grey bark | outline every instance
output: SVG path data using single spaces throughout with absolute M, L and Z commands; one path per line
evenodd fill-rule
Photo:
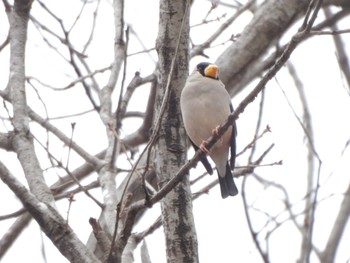
M 45 202 L 53 206 L 55 205 L 53 196 L 45 182 L 39 162 L 35 154 L 33 140 L 30 134 L 29 125 L 29 117 L 27 113 L 27 106 L 25 86 L 25 46 L 27 38 L 27 28 L 30 10 L 32 1 L 15 1 L 10 17 L 10 75 L 8 87 L 10 92 L 10 96 L 13 108 L 13 115 L 12 124 L 14 128 L 14 132 L 13 145 L 25 174 L 27 181 L 32 193 L 40 200 Z
M 71 262 L 98 263 L 99 261 L 84 245 L 78 238 L 66 222 L 55 209 L 39 200 L 20 183 L 7 169 L 1 161 L 0 163 L 0 177 L 17 196 L 21 201 L 25 207 L 37 222 L 40 226 L 42 230 L 65 257 Z
M 12 139 L 12 143 L 22 167 L 31 192 L 18 182 L 2 163 L 0 163 L 0 177 L 6 183 L 22 202 L 25 207 L 37 222 L 45 233 L 60 251 L 65 256 L 72 262 L 99 262 L 92 253 L 83 245 L 56 210 L 53 196 L 45 181 L 40 165 L 35 153 L 33 141 L 29 127 L 29 118 L 27 110 L 27 106 L 25 84 L 25 46 L 27 39 L 27 30 L 30 8 L 33 1 L 14 1 L 14 5 L 10 14 L 10 76 L 8 85 L 10 94 L 10 98 L 13 108 L 13 113 L 12 124 L 14 128 L 14 135 Z
M 221 77 L 233 96 L 237 94 L 248 83 L 261 73 L 265 67 L 266 63 L 262 63 L 262 56 L 274 43 L 271 39 L 277 41 L 299 14 L 305 9 L 309 1 L 270 0 L 260 7 L 254 18 L 244 31 L 239 39 L 220 56 L 217 61 L 221 68 Z M 34 158 L 33 162 L 37 163 L 36 157 L 30 157 L 33 150 L 31 138 L 27 136 L 28 120 L 28 115 L 33 119 L 30 113 L 25 113 L 23 109 L 25 104 L 24 75 L 24 55 L 11 62 L 11 73 L 11 78 L 15 77 L 20 82 L 13 82 L 11 98 L 16 100 L 16 116 L 14 120 L 16 131 L 22 131 L 16 134 L 16 149 L 28 152 L 20 158 L 25 162 L 29 158 Z M 164 115 L 165 122 L 160 134 L 160 139 L 158 144 L 157 161 L 167 162 L 176 167 L 177 163 L 183 161 L 183 155 L 177 155 L 174 151 L 185 152 L 184 142 L 177 143 L 177 137 L 185 138 L 182 130 L 177 128 L 178 120 L 168 108 Z M 188 179 L 186 178 L 185 182 L 173 191 L 175 195 L 167 197 L 162 204 L 163 212 L 166 206 L 185 209 L 184 214 L 180 214 L 180 210 L 174 211 L 176 218 L 165 218 L 168 222 L 166 227 L 170 237 L 167 241 L 170 246 L 169 249 L 175 249 L 187 245 L 177 232 L 172 236 L 173 232 L 185 230 L 183 228 L 171 229 L 173 223 L 183 226 L 192 225 L 191 219 L 179 222 L 180 217 L 185 218 L 186 213 L 190 213 L 191 209 L 189 204 Z M 323 255 L 324 258 L 334 258 L 337 246 L 349 215 L 349 191 L 347 191 L 336 223 Z M 160 84 L 158 88 L 157 102 L 159 106 L 163 90 L 166 85 L 166 79 L 169 74 L 174 45 L 162 45 L 161 41 L 158 41 L 158 51 L 163 52 L 160 56 Z M 27 166 L 26 170 L 33 180 L 31 184 L 34 188 L 38 181 L 41 190 L 37 190 L 36 194 L 49 201 L 51 194 L 42 183 L 40 166 L 35 165 L 31 167 Z M 170 24 L 180 17 L 178 9 L 166 5 L 173 5 L 164 1 L 161 6 L 163 18 L 171 21 L 163 27 L 165 34 L 170 32 Z M 97 158 L 103 158 L 105 152 L 95 159 L 85 157 L 88 164 L 84 165 L 79 173 L 83 177 L 92 172 L 96 167 L 100 167 L 101 163 Z M 181 84 L 174 82 L 170 102 L 168 107 L 177 110 L 177 88 Z M 157 167 L 158 179 L 167 180 L 167 176 L 175 173 L 171 168 L 165 170 L 159 164 Z M 187 62 L 177 66 L 174 79 L 179 75 L 187 75 Z M 11 151 L 13 146 L 7 143 L 5 135 L 1 134 L 0 139 L 0 146 Z M 19 55 L 18 50 L 24 50 L 24 42 L 12 43 L 17 46 L 13 51 L 14 57 Z M 143 197 L 143 193 L 140 189 L 138 180 L 132 186 L 131 192 L 137 191 L 139 196 Z M 25 8 L 17 11 L 23 12 L 32 1 L 16 1 L 17 4 L 23 4 Z M 194 233 L 188 241 L 190 245 L 196 246 L 197 241 Z M 168 34 L 166 43 L 175 42 L 176 36 Z M 168 151 L 164 154 L 159 151 L 164 145 Z M 23 29 L 23 21 L 19 21 L 19 26 Z M 176 253 L 183 254 L 182 250 L 177 250 Z M 16 33 L 12 33 L 13 38 L 16 38 Z M 163 180 L 158 185 L 163 186 Z M 176 254 L 170 255 L 175 258 Z M 182 61 L 186 58 L 184 54 Z M 184 198 L 180 200 L 179 196 Z
M 350 214 L 350 183 L 348 187 L 348 188 L 344 194 L 344 198 L 341 204 L 341 206 L 335 221 L 326 245 L 324 250 L 321 255 L 321 262 L 335 262 L 335 258 L 338 247 L 344 232 L 345 228 L 349 222 Z
M 27 211 L 25 214 L 17 218 L 16 220 L 2 237 L 0 241 L 0 261 L 8 249 L 9 248 L 10 248 L 17 238 L 18 236 L 22 231 L 24 227 L 28 226 L 29 222 L 31 221 L 32 217 Z
M 310 1 L 306 0 L 274 0 L 267 1 L 259 7 L 253 18 L 243 31 L 240 37 L 217 58 L 216 63 L 220 68 L 220 77 L 232 96 L 236 95 L 249 83 L 257 77 L 263 72 L 265 65 L 262 61 L 263 56 L 271 46 L 273 46 L 300 14 L 306 10 Z
M 181 92 L 188 74 L 189 50 L 189 16 L 187 1 L 160 1 L 159 28 L 156 46 L 159 58 L 159 85 L 157 91 L 155 109 L 155 118 L 159 117 L 163 100 L 167 94 L 166 90 L 169 77 L 170 79 L 169 94 L 159 131 L 158 140 L 155 145 L 154 150 L 154 164 L 158 180 L 158 184 L 160 188 L 175 175 L 178 170 L 186 161 L 186 136 L 181 118 L 179 100 Z M 178 186 L 177 186 L 161 200 L 162 220 L 166 242 L 166 246 L 167 262 L 198 262 L 198 256 L 197 239 L 192 211 L 192 204 L 189 180 L 187 175 Z M 183 18 L 184 22 L 177 54 L 176 49 L 177 41 Z M 172 60 L 176 55 L 176 61 L 172 72 Z

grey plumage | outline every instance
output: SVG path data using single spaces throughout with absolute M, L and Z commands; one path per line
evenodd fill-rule
M 230 97 L 223 84 L 219 79 L 217 74 L 218 70 L 216 65 L 203 62 L 197 65 L 196 69 L 192 73 L 188 78 L 181 95 L 181 107 L 183 119 L 186 131 L 195 149 L 201 146 L 202 142 L 210 137 L 217 126 L 224 123 L 228 116 L 233 110 L 230 99 Z M 218 173 L 222 197 L 224 198 L 238 194 L 238 190 L 234 182 L 231 170 L 234 170 L 236 150 L 236 124 L 229 128 L 218 142 L 209 150 L 209 155 L 216 165 Z M 212 169 L 206 158 L 201 160 L 208 172 L 211 173 Z M 230 164 L 228 161 L 229 151 L 231 154 Z

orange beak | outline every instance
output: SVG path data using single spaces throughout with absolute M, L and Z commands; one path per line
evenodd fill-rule
M 206 67 L 204 72 L 205 76 L 210 77 L 216 79 L 218 78 L 218 66 L 214 64 L 211 64 Z

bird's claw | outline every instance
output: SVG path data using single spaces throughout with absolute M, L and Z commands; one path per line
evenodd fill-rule
M 218 135 L 219 134 L 219 130 L 221 127 L 222 126 L 218 125 L 212 130 L 212 134 L 214 135 Z M 223 139 L 221 136 L 219 140 L 222 144 L 223 141 Z
M 220 125 L 217 125 L 213 130 L 212 128 L 212 132 L 213 136 L 215 133 L 217 136 L 219 131 Z
M 209 151 L 206 147 L 207 141 L 202 141 L 202 142 L 199 147 L 204 153 L 209 154 Z

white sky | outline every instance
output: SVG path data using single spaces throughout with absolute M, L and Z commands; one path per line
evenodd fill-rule
M 349 150 L 342 152 L 350 133 L 350 124 L 349 120 L 350 104 L 349 90 L 340 74 L 330 36 L 319 36 L 311 39 L 299 46 L 291 58 L 304 85 L 311 113 L 315 137 L 315 147 L 322 160 L 320 199 L 324 199 L 317 210 L 317 218 L 323 218 L 315 224 L 315 245 L 322 250 L 333 223 L 333 217 L 337 213 L 343 193 L 349 183 Z M 263 167 L 256 170 L 259 175 L 269 180 L 274 180 L 288 186 L 288 193 L 295 206 L 296 211 L 302 207 L 302 199 L 305 193 L 306 155 L 304 134 L 285 98 L 281 89 L 286 93 L 294 110 L 301 116 L 302 110 L 293 81 L 287 74 L 286 69 L 282 69 L 276 79 L 267 84 L 266 97 L 262 127 L 269 125 L 273 131 L 260 141 L 257 154 L 262 153 L 272 142 L 276 145 L 263 163 L 270 163 L 283 160 L 283 166 Z M 194 214 L 199 245 L 200 262 L 260 262 L 260 258 L 253 243 L 245 221 L 244 210 L 241 196 L 221 200 L 218 186 L 207 195 L 194 202 Z M 27 75 L 39 77 L 41 81 L 62 88 L 73 80 L 74 73 L 66 70 L 65 64 L 60 62 L 44 44 L 40 36 L 30 22 L 29 38 L 27 48 Z M 147 48 L 153 48 L 157 36 L 158 16 L 158 1 L 131 1 L 126 1 L 125 19 L 132 27 Z M 105 148 L 106 144 L 103 127 L 95 113 L 82 116 L 53 121 L 69 135 L 71 122 L 77 122 L 74 139 L 83 147 L 93 154 Z M 113 42 L 113 10 L 106 1 L 102 1 L 95 38 L 99 40 L 90 47 L 88 57 L 96 69 L 107 66 L 112 62 Z M 56 92 L 40 87 L 40 93 L 47 103 L 50 117 L 66 115 L 92 109 L 81 87 L 71 89 L 67 92 Z M 2 263 L 19 262 L 24 256 L 32 262 L 44 262 L 40 251 L 41 235 L 36 223 L 32 222 L 4 257 Z M 300 246 L 300 235 L 289 223 L 281 227 L 273 236 L 270 242 L 271 254 L 271 262 L 295 262 Z M 83 242 L 87 240 L 90 230 L 88 217 L 99 217 L 99 208 L 81 194 L 76 196 L 70 214 L 69 222 Z M 284 210 L 281 192 L 268 188 L 264 189 L 251 178 L 247 181 L 249 201 L 255 200 L 254 206 L 271 212 L 276 215 Z M 238 150 L 243 149 L 252 139 L 254 135 L 259 103 L 259 98 L 249 106 L 238 120 Z M 143 77 L 154 71 L 154 63 L 148 55 L 130 57 L 128 64 L 128 72 L 126 83 L 132 78 L 135 71 L 140 71 Z M 165 251 L 163 233 L 161 228 L 146 239 L 153 263 L 165 262 Z M 78 12 L 79 1 L 46 1 L 59 17 L 68 18 L 66 26 L 72 25 L 72 15 Z M 20 204 L 4 184 L 0 181 L 0 196 L 7 200 L 0 205 L 0 216 L 20 209 Z M 190 19 L 193 24 L 198 24 L 210 7 L 210 2 L 197 0 L 192 8 L 194 16 Z M 0 87 L 4 88 L 7 83 L 9 47 L 0 54 Z M 205 40 L 210 33 L 217 28 L 218 23 L 207 24 L 206 29 L 195 28 L 191 33 L 197 44 Z M 13 173 L 24 183 L 23 178 L 13 155 L 0 151 L 0 159 L 8 165 Z M 67 262 L 43 235 L 48 262 Z M 142 231 L 153 222 L 160 212 L 159 206 L 155 206 L 147 214 L 140 224 L 136 226 L 135 231 Z M 350 230 L 348 225 L 336 262 L 345 262 L 350 256 L 347 250 L 350 240 Z M 149 88 L 141 88 L 135 95 L 129 109 L 143 109 L 146 103 L 144 97 Z M 78 37 L 85 41 L 92 17 L 86 17 L 77 25 Z M 43 107 L 34 91 L 28 87 L 28 99 L 35 110 L 44 116 Z M 34 1 L 32 14 L 51 27 L 56 25 L 39 8 Z M 243 24 L 251 17 L 247 13 L 217 43 L 224 41 L 232 32 L 241 33 Z M 0 5 L 0 44 L 7 34 L 7 21 L 2 5 Z M 67 149 L 63 148 L 56 142 L 52 140 L 53 150 L 57 156 L 66 159 Z M 217 57 L 230 43 L 209 50 L 210 60 L 215 61 Z M 260 212 L 255 212 L 254 222 L 257 230 L 264 225 L 265 218 Z M 131 35 L 129 53 L 142 50 L 135 37 Z M 14 220 L 0 221 L 0 237 L 14 221 Z M 227 12 L 229 17 L 233 11 L 217 8 L 210 18 L 216 18 Z M 69 202 L 64 200 L 57 203 L 61 213 L 65 217 Z M 194 186 L 193 191 L 198 190 L 208 182 L 216 178 L 215 174 Z M 56 181 L 55 171 L 51 170 L 46 172 L 48 182 Z M 233 99 L 233 104 L 237 105 L 249 91 L 245 91 Z M 136 127 L 134 121 L 124 126 L 125 135 Z M 107 83 L 108 73 L 98 75 L 98 83 Z M 192 177 L 204 171 L 199 164 L 197 169 L 190 172 Z M 0 131 L 4 132 L 11 128 L 8 124 L 0 123 Z M 343 35 L 347 51 L 350 51 L 348 35 Z M 196 58 L 191 61 L 191 69 L 204 58 Z M 245 165 L 247 155 L 238 158 L 239 165 Z M 76 155 L 72 166 L 78 166 L 82 162 Z M 93 194 L 101 199 L 101 193 L 96 189 Z M 1 116 L 7 116 L 3 106 L 0 110 Z M 79 51 L 79 39 L 71 38 L 77 43 L 76 47 Z M 348 21 L 341 24 L 344 30 L 349 23 Z M 49 167 L 49 163 L 43 162 L 43 168 Z M 299 22 L 290 33 L 296 32 Z M 240 187 L 242 182 L 241 178 L 236 181 Z M 156 52 L 151 54 L 156 61 Z M 90 142 L 93 137 L 96 143 Z M 32 129 L 38 130 L 34 124 Z M 194 153 L 190 150 L 189 157 Z M 77 103 L 77 96 L 81 97 Z M 128 168 L 127 164 L 121 166 Z

